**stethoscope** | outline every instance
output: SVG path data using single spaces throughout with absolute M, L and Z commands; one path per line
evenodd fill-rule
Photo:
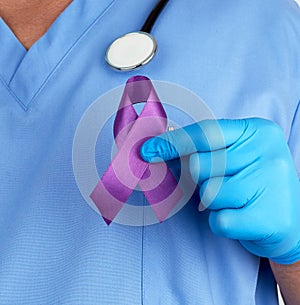
M 111 67 L 120 71 L 130 71 L 138 68 L 145 65 L 151 61 L 155 55 L 157 51 L 157 43 L 154 37 L 150 34 L 153 27 L 157 19 L 162 11 L 169 0 L 159 0 L 153 9 L 150 13 L 140 31 L 134 32 L 129 33 L 118 38 L 108 47 L 106 54 L 106 61 Z

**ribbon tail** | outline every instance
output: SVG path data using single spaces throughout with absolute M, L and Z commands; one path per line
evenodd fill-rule
M 148 198 L 146 197 L 151 206 L 151 207 L 160 223 L 161 223 L 167 219 L 169 215 L 175 208 L 181 199 L 183 195 L 183 194 L 182 190 L 178 187 L 177 187 L 170 196 L 169 196 L 164 200 L 158 203 L 152 204 L 150 203 Z
M 114 219 L 127 201 L 133 191 L 138 183 L 138 179 L 131 181 L 131 185 L 125 185 L 121 182 L 126 180 L 126 178 L 128 175 L 126 171 L 122 166 L 124 163 L 124 159 L 122 154 L 124 150 L 120 149 L 122 150 L 118 152 L 113 161 L 109 166 L 98 183 L 95 188 L 90 195 L 91 200 L 92 199 L 106 223 L 109 225 Z
M 142 180 L 138 183 L 157 218 L 161 223 L 165 220 L 183 197 L 183 192 L 173 174 L 170 169 L 167 168 L 166 173 L 161 164 L 152 165 L 152 172 L 154 167 L 156 168 L 156 172 L 150 178 L 154 182 L 158 179 L 157 177 L 164 175 L 164 177 L 160 184 L 153 189 L 147 190 L 149 182 L 150 181 Z
M 107 189 L 103 183 L 101 179 L 100 181 L 96 187 L 90 195 L 91 200 L 92 199 L 107 225 L 108 225 L 112 222 L 124 205 L 125 203 L 119 200 L 112 195 Z

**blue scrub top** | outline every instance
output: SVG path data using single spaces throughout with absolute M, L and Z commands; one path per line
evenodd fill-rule
M 42 37 L 27 52 L 4 22 L 0 20 L 0 284 L 0 305 L 37 304 L 165 305 L 266 305 L 277 305 L 276 286 L 267 261 L 250 254 L 237 241 L 216 237 L 208 226 L 208 211 L 197 212 L 197 199 L 191 201 L 173 217 L 160 224 L 141 227 L 131 227 L 114 223 L 108 227 L 100 216 L 87 205 L 76 184 L 72 164 L 72 144 L 76 128 L 84 112 L 98 97 L 114 87 L 122 84 L 135 73 L 117 73 L 105 65 L 104 54 L 109 43 L 122 34 L 139 29 L 148 13 L 156 1 L 122 0 L 74 0 Z M 282 127 L 300 173 L 300 114 L 298 110 L 300 93 L 300 10 L 292 0 L 186 1 L 173 0 L 158 20 L 153 32 L 159 44 L 159 51 L 153 62 L 138 72 L 153 79 L 174 82 L 195 92 L 208 104 L 217 118 L 263 117 L 275 121 Z M 101 138 L 111 140 L 111 134 L 103 132 Z

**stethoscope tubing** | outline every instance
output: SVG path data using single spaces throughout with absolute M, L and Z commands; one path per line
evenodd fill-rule
M 165 7 L 169 0 L 159 0 L 148 16 L 144 24 L 141 29 L 141 32 L 145 32 L 150 34 L 154 25 L 156 22 L 159 16 Z
M 157 43 L 155 38 L 151 34 L 152 29 L 156 22 L 159 16 L 165 7 L 169 0 L 158 0 L 156 4 L 148 16 L 140 31 L 129 33 L 122 36 L 116 39 L 111 43 L 106 52 L 105 59 L 109 66 L 116 70 L 125 72 L 134 70 L 143 66 L 149 63 L 153 59 L 156 54 L 157 50 Z M 134 59 L 133 54 L 138 54 Z

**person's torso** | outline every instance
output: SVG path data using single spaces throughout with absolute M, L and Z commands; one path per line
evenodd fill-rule
M 42 39 L 26 54 L 4 24 L 0 24 L 0 33 L 7 45 L 0 45 L 0 199 L 0 304 L 35 304 L 170 305 L 246 305 L 277 304 L 275 283 L 267 267 L 258 280 L 259 259 L 249 253 L 236 241 L 220 238 L 211 233 L 208 223 L 209 211 L 199 212 L 196 195 L 176 214 L 162 223 L 148 226 L 129 226 L 113 223 L 109 226 L 86 203 L 77 185 L 73 169 L 72 156 L 73 141 L 78 123 L 88 107 L 100 96 L 119 85 L 123 85 L 131 75 L 141 74 L 157 80 L 175 83 L 196 93 L 209 107 L 216 118 L 263 117 L 277 122 L 283 129 L 287 138 L 299 98 L 299 88 L 294 87 L 299 64 L 290 50 L 292 36 L 297 34 L 289 24 L 289 17 L 294 22 L 293 14 L 298 15 L 292 3 L 280 1 L 274 7 L 272 1 L 170 1 L 154 27 L 153 33 L 158 43 L 158 53 L 151 63 L 138 71 L 123 74 L 109 69 L 104 60 L 106 48 L 116 37 L 139 28 L 155 1 L 74 1 L 59 18 Z M 95 155 L 98 171 L 104 171 L 110 161 L 113 138 L 109 119 L 99 137 Z M 174 113 L 166 107 L 167 115 L 181 126 L 187 122 L 186 116 Z M 146 203 L 142 192 L 136 192 L 130 201 Z M 182 109 L 193 117 L 192 109 Z M 285 12 L 281 14 L 276 11 L 282 7 Z M 283 19 L 274 22 L 274 16 Z

